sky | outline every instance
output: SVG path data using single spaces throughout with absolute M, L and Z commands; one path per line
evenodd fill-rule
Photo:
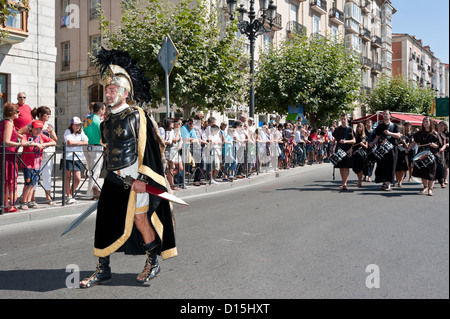
M 406 33 L 410 35 L 415 35 L 418 39 L 422 39 L 424 46 L 429 45 L 436 58 L 440 59 L 442 63 L 449 63 L 449 0 L 391 0 L 394 7 L 397 11 L 392 17 L 392 21 L 393 33 Z

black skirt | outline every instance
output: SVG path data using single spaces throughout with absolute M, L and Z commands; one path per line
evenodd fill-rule
M 377 163 L 375 174 L 375 183 L 382 183 L 387 182 L 394 183 L 397 160 L 398 156 L 397 151 L 397 146 L 394 146 L 394 148 L 384 155 L 384 157 L 380 160 Z

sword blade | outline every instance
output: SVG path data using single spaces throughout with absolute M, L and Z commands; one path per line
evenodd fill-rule
M 146 193 L 148 193 L 159 197 L 179 204 L 188 206 L 188 204 L 184 201 L 176 196 L 165 191 L 159 189 L 155 187 L 148 184 L 146 184 Z M 119 177 L 125 184 L 131 187 L 133 182 L 136 180 L 130 176 L 126 176 L 124 177 Z
M 75 228 L 89 216 L 95 211 L 97 210 L 98 202 L 97 200 L 93 205 L 92 205 L 84 212 L 78 217 L 68 226 L 60 236 L 62 237 L 63 236 Z
M 148 193 L 159 197 L 165 199 L 179 204 L 188 206 L 188 204 L 184 201 L 176 196 L 167 192 L 162 191 L 157 188 L 147 184 L 146 187 L 146 192 Z
M 145 191 L 150 194 L 163 198 L 167 200 L 181 205 L 186 205 L 186 206 L 190 205 L 180 198 L 179 198 L 172 194 L 170 194 L 150 185 L 147 184 L 145 187 Z

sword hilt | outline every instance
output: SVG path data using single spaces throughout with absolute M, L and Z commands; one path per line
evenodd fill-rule
M 125 185 L 124 184 L 125 189 L 128 189 L 132 184 L 134 180 L 131 176 L 127 175 L 127 177 L 126 175 L 124 179 L 123 177 L 123 181 Z

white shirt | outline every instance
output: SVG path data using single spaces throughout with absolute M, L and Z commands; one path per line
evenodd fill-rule
M 83 146 L 79 145 L 81 146 L 67 146 L 66 151 L 66 159 L 69 160 L 83 160 L 84 158 Z M 88 138 L 82 130 L 80 134 L 71 133 L 70 129 L 67 129 L 64 134 L 64 140 L 67 144 L 67 141 L 88 141 Z M 73 157 L 75 153 L 75 158 L 73 158 Z

